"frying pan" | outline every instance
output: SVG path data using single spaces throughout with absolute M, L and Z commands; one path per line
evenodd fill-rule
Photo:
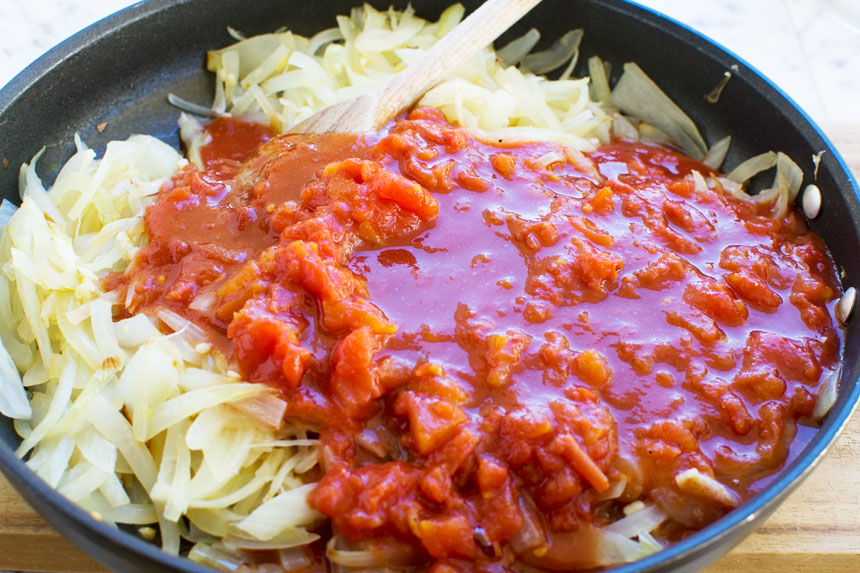
M 177 110 L 166 104 L 169 91 L 202 105 L 211 102 L 214 79 L 204 71 L 205 51 L 232 43 L 225 29 L 229 25 L 249 35 L 273 31 L 283 25 L 305 36 L 332 25 L 336 14 L 346 13 L 358 0 L 154 0 L 126 9 L 77 34 L 43 56 L 0 91 L 0 154 L 10 167 L 0 170 L 0 195 L 17 203 L 17 170 L 44 145 L 47 149 L 39 164 L 40 174 L 48 183 L 72 152 L 75 132 L 100 153 L 108 141 L 137 133 L 152 134 L 178 147 Z M 860 207 L 857 184 L 838 153 L 805 113 L 777 88 L 734 55 L 687 28 L 646 9 L 620 0 L 546 0 L 501 39 L 502 43 L 536 26 L 548 42 L 573 28 L 585 27 L 580 63 L 596 53 L 620 70 L 625 61 L 636 61 L 697 123 L 709 143 L 731 133 L 734 144 L 724 166 L 730 169 L 748 156 L 770 150 L 782 150 L 799 162 L 811 183 L 812 155 L 824 151 L 816 181 L 823 193 L 822 215 L 810 224 L 827 244 L 842 274 L 844 287 L 860 284 Z M 860 397 L 858 349 L 860 329 L 851 324 L 845 334 L 844 363 L 837 401 L 812 441 L 762 492 L 717 522 L 669 548 L 636 563 L 616 568 L 616 572 L 685 570 L 698 571 L 724 554 L 766 519 L 815 466 L 843 428 Z M 41 481 L 12 453 L 19 441 L 10 420 L 0 417 L 0 470 L 34 508 L 68 538 L 110 568 L 125 571 L 204 571 L 202 567 L 184 559 L 170 556 L 132 533 L 100 523 Z M 435 19 L 451 0 L 411 0 L 419 16 Z M 704 97 L 733 65 L 737 67 L 717 104 L 707 103 Z M 480 1 L 461 0 L 471 11 Z M 395 7 L 404 8 L 406 1 L 394 0 Z M 372 1 L 385 8 L 390 0 Z M 102 132 L 95 126 L 106 122 Z

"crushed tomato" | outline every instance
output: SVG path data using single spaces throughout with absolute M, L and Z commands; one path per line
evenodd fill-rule
M 222 117 L 207 128 L 214 141 L 203 148 L 204 170 L 188 167 L 177 173 L 145 215 L 149 242 L 118 284 L 130 290 L 134 313 L 167 308 L 201 325 L 248 379 L 278 388 L 290 405 L 286 417 L 319 433 L 323 445 L 321 482 L 308 499 L 346 540 L 395 539 L 415 547 L 418 562 L 441 571 L 498 569 L 522 560 L 539 569 L 557 567 L 540 556 L 575 530 L 590 531 L 621 517 L 624 505 L 635 500 L 658 504 L 670 517 L 658 533 L 676 540 L 731 510 L 723 501 L 680 489 L 674 477 L 692 468 L 719 480 L 743 500 L 759 489 L 808 438 L 817 385 L 838 363 L 841 337 L 830 312 L 840 289 L 827 251 L 793 208 L 784 220 L 772 220 L 765 207 L 733 198 L 719 189 L 695 190 L 690 171 L 715 176 L 707 167 L 666 148 L 618 140 L 586 156 L 554 143 L 482 142 L 447 122 L 438 110 L 418 109 L 375 135 L 273 136 L 265 129 Z M 516 534 L 525 526 L 540 530 L 541 544 L 523 547 Z

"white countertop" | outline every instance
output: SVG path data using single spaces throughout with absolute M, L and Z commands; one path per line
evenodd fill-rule
M 678 19 L 730 49 L 759 69 L 793 98 L 819 123 L 842 122 L 860 122 L 860 107 L 854 102 L 860 95 L 860 0 L 710 0 L 706 1 L 676 0 L 641 0 L 640 3 Z M 135 3 L 130 0 L 0 0 L 0 85 L 4 84 L 41 54 L 67 37 L 101 18 Z

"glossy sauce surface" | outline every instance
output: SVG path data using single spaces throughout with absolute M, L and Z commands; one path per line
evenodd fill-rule
M 810 433 L 796 433 L 797 423 L 808 426 L 819 383 L 838 363 L 841 336 L 829 310 L 840 291 L 828 253 L 793 208 L 783 221 L 770 218 L 767 206 L 733 198 L 721 190 L 709 168 L 668 149 L 619 140 L 586 156 L 554 143 L 481 142 L 447 123 L 439 112 L 421 109 L 377 134 L 359 138 L 341 135 L 272 137 L 265 129 L 223 118 L 207 128 L 214 141 L 202 149 L 205 171 L 189 168 L 177 174 L 146 214 L 149 242 L 119 283 L 132 291 L 133 313 L 168 308 L 200 324 L 248 379 L 278 387 L 289 403 L 287 418 L 321 434 L 323 478 L 309 502 L 328 516 L 345 544 L 406 544 L 412 562 L 444 571 L 530 567 L 553 570 L 589 566 L 595 529 L 623 517 L 622 507 L 638 499 L 670 515 L 656 533 L 671 541 L 709 523 L 758 490 Z M 682 484 L 678 476 L 690 469 L 724 484 L 723 496 Z M 710 179 L 712 189 L 695 189 L 693 169 Z

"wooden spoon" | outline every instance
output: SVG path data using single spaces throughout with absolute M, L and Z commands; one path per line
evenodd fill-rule
M 383 86 L 367 94 L 329 106 L 293 128 L 292 133 L 363 133 L 377 130 L 390 119 L 413 105 L 423 94 L 441 81 L 494 40 L 542 0 L 488 0 L 428 50 L 422 57 L 414 62 Z

